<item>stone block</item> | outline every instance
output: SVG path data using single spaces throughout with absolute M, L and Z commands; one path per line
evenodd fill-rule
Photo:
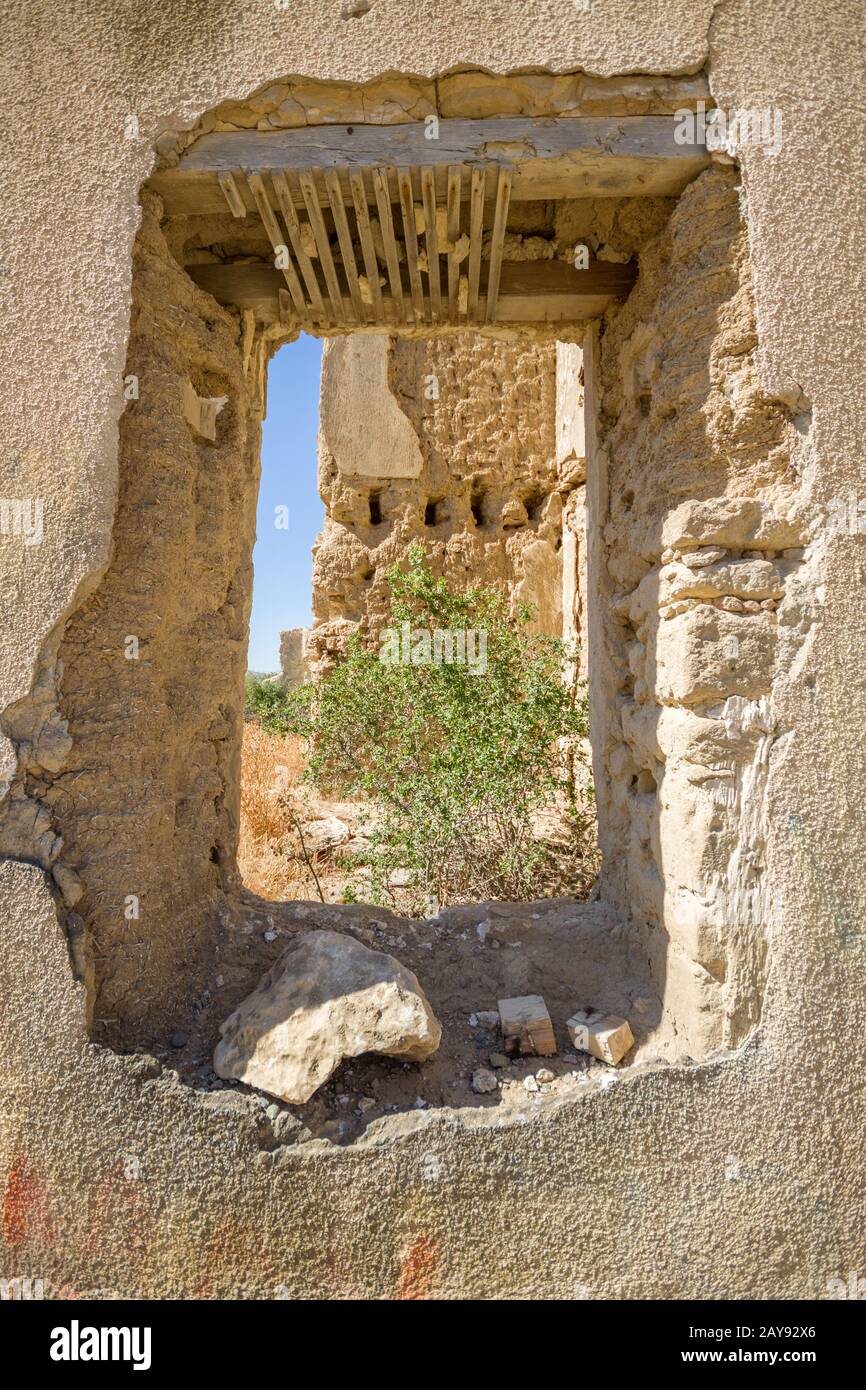
M 599 1011 L 587 1009 L 578 1011 L 567 1022 L 567 1029 L 576 1050 L 586 1052 L 611 1065 L 617 1065 L 633 1045 L 634 1039 L 628 1021 L 615 1015 L 605 1015 Z
M 556 1054 L 557 1048 L 550 1016 L 542 997 L 537 995 L 529 995 L 500 1000 L 498 1004 L 505 1052 L 510 1056 L 521 1055 L 551 1056 Z

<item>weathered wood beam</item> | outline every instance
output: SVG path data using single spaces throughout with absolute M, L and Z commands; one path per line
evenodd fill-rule
M 237 219 L 246 218 L 247 210 L 232 173 L 226 170 L 217 175 L 218 181 L 224 195 L 227 204 L 233 216 Z
M 496 313 L 496 323 L 578 322 L 600 315 L 612 301 L 625 299 L 635 281 L 635 265 L 595 261 L 585 270 L 576 270 L 570 263 L 550 260 L 513 262 L 503 260 L 500 271 Z M 279 313 L 278 291 L 283 281 L 279 271 L 264 263 L 193 264 L 187 268 L 192 279 L 221 303 L 252 310 L 261 321 L 275 319 Z M 381 329 L 407 324 L 404 301 L 409 293 L 409 274 L 405 268 L 402 283 L 403 296 L 398 311 L 393 295 L 382 295 Z M 489 262 L 481 263 L 479 279 L 479 318 L 485 319 Z M 351 328 L 351 321 L 344 321 L 337 326 Z
M 494 223 L 491 240 L 491 249 L 488 273 L 485 314 L 487 323 L 495 322 L 505 233 L 506 229 L 512 178 L 512 170 L 504 167 L 499 169 Z
M 353 243 L 344 204 L 342 192 L 335 171 L 327 170 L 324 176 L 341 253 L 344 271 L 347 281 L 355 317 L 360 324 L 365 321 L 365 309 L 361 296 Z
M 257 209 L 276 255 L 286 257 L 286 264 L 280 273 L 287 284 L 301 322 L 305 322 L 308 316 L 303 292 L 296 272 L 292 263 L 278 223 L 270 203 L 266 186 L 260 174 L 247 175 L 247 182 L 256 203 Z
M 468 317 L 471 322 L 477 319 L 483 231 L 484 199 L 486 176 L 484 169 L 473 168 L 471 178 L 470 207 L 470 247 L 468 271 Z
M 373 241 L 368 202 L 363 173 L 359 171 L 353 171 L 350 176 L 351 193 L 356 218 L 356 222 L 364 259 L 366 276 L 372 301 L 372 319 L 381 321 L 383 314 L 383 305 L 378 264 Z
M 318 254 L 327 287 L 333 321 L 338 323 L 347 321 L 347 314 L 327 232 L 321 210 L 319 193 L 314 172 L 310 170 L 303 170 L 298 175 L 298 181 L 311 225 Z M 347 313 L 350 320 L 354 315 Z
M 301 228 L 286 175 L 278 170 L 272 177 L 272 182 L 287 229 L 296 261 L 300 269 L 312 309 L 313 317 L 319 322 L 324 324 L 327 320 L 328 316 L 325 310 L 315 268 L 304 247 Z
M 448 253 L 448 317 L 450 322 L 456 322 L 458 317 L 459 260 L 454 247 L 460 236 L 462 169 L 460 165 L 451 165 L 448 170 L 448 176 L 446 202 L 446 225 L 447 237 L 452 249 Z
M 391 208 L 390 183 L 390 170 L 386 169 L 374 168 L 372 172 L 373 186 L 379 218 L 392 297 L 397 305 L 399 321 L 403 321 L 405 315 L 403 299 L 403 289 Z
M 421 169 L 421 189 L 425 221 L 425 245 L 427 260 L 427 272 L 430 302 L 431 316 L 434 323 L 440 322 L 442 318 L 442 310 L 437 223 L 437 209 L 433 170 L 427 166 Z
M 418 247 L 415 217 L 415 205 L 410 170 L 398 171 L 398 179 L 407 263 L 414 316 L 417 323 L 423 322 L 425 318 L 425 302 L 418 260 Z
M 437 201 L 446 201 L 449 165 L 513 166 L 512 200 L 600 196 L 656 196 L 677 194 L 710 162 L 704 145 L 677 144 L 675 116 L 630 116 L 616 117 L 501 118 L 482 120 L 440 120 L 437 139 L 428 139 L 424 123 L 383 126 L 321 126 L 273 132 L 245 131 L 204 134 L 182 154 L 178 167 L 152 175 L 151 186 L 161 195 L 168 216 L 225 211 L 226 202 L 218 174 L 240 170 L 250 173 L 335 168 L 349 198 L 348 170 L 388 167 L 390 201 L 398 202 L 397 171 L 404 168 L 433 167 Z M 250 212 L 254 207 L 244 187 L 239 188 Z

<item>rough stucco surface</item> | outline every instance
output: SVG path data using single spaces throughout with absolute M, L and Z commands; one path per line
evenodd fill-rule
M 812 419 L 804 407 L 768 397 L 757 380 L 755 318 L 745 234 L 739 216 L 737 170 L 719 167 L 702 173 L 683 194 L 664 232 L 642 255 L 639 281 L 627 304 L 605 327 L 590 384 L 598 445 L 590 472 L 589 532 L 598 543 L 599 565 L 593 598 L 600 638 L 589 667 L 596 670 L 594 729 L 600 827 L 605 846 L 604 898 L 649 929 L 658 987 L 682 1053 L 701 1058 L 720 1046 L 736 1047 L 759 1018 L 773 905 L 764 892 L 769 829 L 766 784 L 789 742 L 790 730 L 774 709 L 774 685 L 799 670 L 815 623 L 816 553 L 807 551 L 808 507 L 798 488 Z
M 136 1061 L 85 1042 L 82 1005 L 44 870 L 24 862 L 1 867 L 4 1040 L 2 1069 L 3 1275 L 42 1277 L 59 1295 L 95 1291 L 143 1296 L 801 1297 L 825 1294 L 828 1278 L 863 1269 L 862 1077 L 864 828 L 862 786 L 864 537 L 829 534 L 817 524 L 814 543 L 818 613 L 804 658 L 773 691 L 788 735 L 768 777 L 766 891 L 772 917 L 762 1025 L 742 1053 L 718 1064 L 640 1072 L 607 1092 L 500 1127 L 483 1117 L 412 1116 L 405 1138 L 334 1152 L 312 1144 L 274 1156 L 255 1116 L 222 1111 Z M 3 704 L 27 695 L 40 648 L 108 562 L 138 186 L 151 168 L 150 136 L 286 71 L 358 80 L 388 69 L 431 74 L 461 65 L 681 73 L 708 62 L 712 93 L 724 105 L 781 107 L 786 135 L 778 157 L 744 153 L 744 210 L 754 276 L 760 384 L 767 393 L 812 406 L 801 489 L 816 522 L 835 498 L 865 489 L 857 412 L 864 396 L 863 361 L 851 348 L 861 320 L 858 187 L 862 187 L 862 80 L 853 63 L 858 7 L 846 0 L 812 3 L 608 3 L 580 16 L 566 0 L 515 12 L 506 4 L 410 5 L 380 0 L 363 20 L 342 22 L 338 4 L 297 5 L 288 16 L 254 3 L 134 6 L 93 2 L 61 17 L 45 2 L 3 14 L 9 196 L 0 209 L 4 275 L 0 314 L 7 353 L 0 408 L 6 495 L 46 497 L 46 540 L 25 552 L 4 542 L 9 609 L 3 631 Z M 138 110 L 145 140 L 123 140 L 128 109 Z
M 25 788 L 51 811 L 64 844 L 53 871 L 63 889 L 69 868 L 76 876 L 73 906 L 84 925 L 95 985 L 91 1017 L 100 1041 L 129 1044 L 133 1037 L 150 1039 L 157 1020 L 184 994 L 198 994 L 215 972 L 211 945 L 225 887 L 235 884 L 243 688 L 251 595 L 260 423 L 260 376 L 252 353 L 245 366 L 238 323 L 194 286 L 169 255 L 149 199 L 135 247 L 135 278 L 126 374 L 135 374 L 140 395 L 127 403 L 120 426 L 121 473 L 111 559 L 101 583 L 68 622 L 58 652 L 59 711 L 72 746 L 61 767 L 29 768 Z M 190 426 L 180 407 L 185 384 L 200 397 L 223 400 L 212 442 Z

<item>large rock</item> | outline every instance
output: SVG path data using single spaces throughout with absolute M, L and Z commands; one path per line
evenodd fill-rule
M 221 1026 L 221 1039 L 214 1052 L 214 1068 L 222 1078 L 242 1080 L 290 1103 L 304 1103 L 331 1076 L 343 1058 L 372 1052 L 421 1062 L 438 1048 L 442 1031 L 414 974 L 388 954 L 371 950 L 351 937 L 330 931 L 316 931 L 296 940 L 262 979 L 256 989 Z
M 304 823 L 301 829 L 304 846 L 309 853 L 318 853 L 339 846 L 350 838 L 350 827 L 337 817 L 330 814 Z

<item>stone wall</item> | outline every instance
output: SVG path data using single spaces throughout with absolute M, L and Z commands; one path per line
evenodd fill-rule
M 0 629 L 5 803 L 13 804 L 0 872 L 0 994 L 3 998 L 2 1275 L 43 1277 L 53 1296 L 391 1298 L 826 1298 L 829 1280 L 863 1268 L 862 1065 L 851 1020 L 863 1017 L 864 799 L 856 770 L 862 761 L 863 532 L 826 529 L 829 509 L 864 490 L 857 410 L 866 388 L 857 351 L 861 149 L 856 139 L 856 7 L 846 0 L 771 6 L 750 0 L 667 0 L 649 9 L 614 0 L 580 16 L 571 0 L 521 9 L 519 22 L 491 24 L 488 0 L 430 9 L 381 0 L 361 20 L 342 21 L 339 4 L 278 10 L 258 3 L 147 6 L 132 22 L 107 0 L 65 10 L 40 0 L 9 13 L 1 61 L 12 197 L 0 204 L 4 273 L 0 310 L 8 384 L 0 399 L 6 494 L 45 499 L 45 542 L 27 549 L 4 537 L 6 623 Z M 318 81 L 368 83 L 384 73 L 412 73 L 431 83 L 457 72 L 607 79 L 701 72 L 722 105 L 778 108 L 786 136 L 776 158 L 755 147 L 742 151 L 741 212 L 747 229 L 758 330 L 745 402 L 787 402 L 803 440 L 791 486 L 811 526 L 803 567 L 784 587 L 795 651 L 773 667 L 774 737 L 763 795 L 763 890 L 768 958 L 760 1028 L 736 1053 L 710 1065 L 636 1068 L 615 1087 L 555 1108 L 530 1099 L 519 1123 L 498 1124 L 496 1109 L 410 1113 L 349 1151 L 316 1144 L 274 1150 L 256 1101 L 227 1104 L 181 1085 L 172 1069 L 88 1043 L 47 859 L 56 841 L 22 779 L 34 747 L 56 764 L 68 751 L 57 711 L 57 652 L 68 620 L 92 596 L 110 562 L 121 456 L 118 447 L 139 189 L 153 167 L 155 139 L 292 71 Z M 646 544 L 646 571 L 610 580 L 625 600 L 670 548 L 778 549 L 779 535 L 743 532 L 741 511 L 733 533 L 706 526 Z M 640 464 L 639 450 L 610 448 L 615 494 Z M 656 530 L 690 495 L 656 497 Z M 727 495 L 717 468 L 707 502 Z M 770 466 L 750 498 L 775 487 Z M 669 325 L 687 340 L 690 321 L 679 314 Z M 732 499 L 745 483 L 734 453 Z M 645 425 L 647 457 L 659 459 Z
M 200 292 L 173 262 L 158 227 L 159 205 L 148 201 L 134 249 L 134 296 L 125 380 L 135 382 L 120 425 L 120 484 L 111 560 L 98 587 L 69 620 L 58 651 L 59 714 L 70 745 L 62 762 L 31 768 L 32 790 L 50 816 L 62 846 L 53 870 L 68 909 L 67 932 L 87 947 L 78 965 L 89 975 L 88 1010 L 96 1037 L 116 1043 L 149 1037 L 158 1025 L 169 1026 L 177 992 L 202 991 L 214 973 L 213 929 L 229 888 L 236 887 L 235 855 L 239 808 L 239 749 L 252 577 L 251 559 L 259 469 L 262 353 L 244 355 L 238 320 Z M 189 423 L 189 391 L 198 399 L 222 400 L 211 441 Z
M 309 678 L 309 664 L 307 656 L 307 646 L 310 630 L 302 627 L 283 631 L 280 635 L 280 678 L 285 686 L 290 689 L 295 688 L 305 683 Z
M 325 526 L 313 554 L 313 626 L 309 646 L 313 669 L 325 670 L 355 629 L 376 637 L 388 614 L 387 567 L 404 559 L 410 543 L 423 542 L 431 567 L 461 589 L 480 581 L 508 589 L 514 603 L 529 602 L 536 608 L 538 629 L 557 635 L 562 631 L 562 519 L 564 486 L 556 463 L 556 344 L 498 342 L 472 333 L 439 338 L 402 340 L 375 334 L 329 341 L 323 358 L 319 485 L 326 508 Z
M 660 1035 L 674 1035 L 676 1052 L 696 1056 L 740 1044 L 760 1018 L 767 952 L 766 854 L 768 831 L 765 789 L 772 759 L 785 737 L 785 723 L 773 706 L 776 670 L 792 668 L 809 625 L 809 580 L 804 572 L 805 521 L 798 512 L 797 489 L 809 416 L 804 406 L 771 398 L 759 385 L 752 277 L 734 169 L 706 171 L 685 191 L 664 233 L 641 256 L 639 284 L 625 306 L 590 344 L 594 363 L 590 484 L 592 723 L 604 867 L 603 896 L 645 926 L 664 1012 Z

